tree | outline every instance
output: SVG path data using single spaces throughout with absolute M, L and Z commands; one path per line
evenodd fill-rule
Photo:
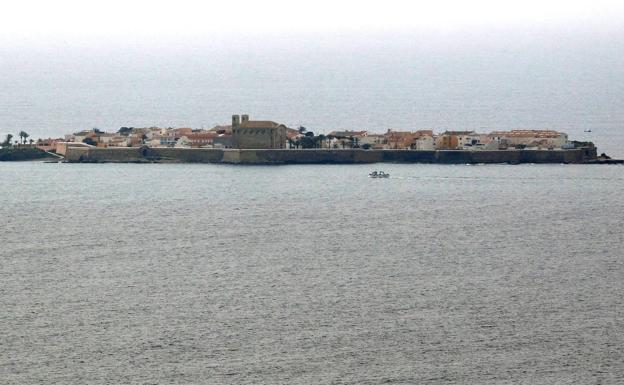
M 308 130 L 303 126 L 299 126 L 298 130 L 300 134 L 302 134 L 306 132 Z
M 318 137 L 320 144 L 320 146 L 322 149 L 324 141 L 328 138 L 323 134 L 319 134 Z
M 289 149 L 292 149 L 294 146 L 294 141 L 290 138 L 287 139 L 287 140 L 289 147 Z
M 118 131 L 119 134 L 122 135 L 127 136 L 133 129 L 133 127 L 121 127 Z
M 98 144 L 90 137 L 86 137 L 82 142 L 89 145 L 95 146 Z
M 21 139 L 22 143 L 25 144 L 26 142 L 26 140 L 29 136 L 29 134 L 24 131 L 20 131 L 19 134 L 18 134 Z
M 327 135 L 328 147 L 331 147 L 332 143 L 333 140 L 337 138 L 336 137 L 332 135 Z M 333 148 L 337 148 L 338 147 L 337 145 Z
M 35 141 L 31 138 L 30 140 L 29 138 L 29 144 L 32 146 L 34 142 Z
M 11 134 L 7 134 L 4 142 L 2 142 L 2 147 L 9 147 L 13 144 L 11 144 L 11 141 L 13 137 L 13 135 Z
M 307 136 L 307 135 L 301 138 L 301 147 L 304 149 L 308 149 L 315 148 L 316 146 L 316 142 L 314 137 L 312 136 Z

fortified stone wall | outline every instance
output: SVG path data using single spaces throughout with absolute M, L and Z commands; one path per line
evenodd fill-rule
M 238 161 L 234 160 L 234 163 L 282 163 L 305 164 L 342 163 L 368 163 L 381 162 L 382 158 L 380 153 L 375 151 L 355 150 L 272 150 L 265 149 L 254 150 L 232 150 L 232 159 L 238 152 Z
M 407 163 L 432 163 L 453 164 L 476 163 L 581 163 L 586 160 L 582 149 L 561 151 L 545 150 L 475 151 L 459 151 L 455 150 L 439 151 L 380 150 L 235 150 L 225 162 L 250 164 L 257 163 L 290 163 L 294 164 L 319 163 L 373 163 L 384 162 Z M 234 156 L 238 153 L 238 157 Z
M 204 163 L 222 162 L 224 149 L 207 149 L 195 148 L 191 149 L 169 148 L 151 148 L 146 150 L 148 150 L 148 154 L 151 155 L 153 160 L 161 160 L 165 161 L 170 160 L 183 162 Z
M 141 148 L 91 148 L 67 147 L 65 156 L 67 161 L 74 162 L 133 162 L 144 161 L 145 159 L 141 153 Z
M 208 163 L 265 164 L 281 164 L 368 163 L 388 162 L 403 163 L 436 163 L 451 164 L 474 163 L 579 163 L 596 158 L 596 149 L 550 150 L 468 151 L 449 150 L 433 151 L 391 150 L 331 150 L 323 149 L 301 150 L 269 149 L 200 149 L 178 148 L 68 148 L 66 156 L 67 161 L 76 162 L 185 162 Z

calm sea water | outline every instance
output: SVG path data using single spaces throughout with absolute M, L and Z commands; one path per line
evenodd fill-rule
M 366 178 L 372 165 L 281 166 L 61 164 L 27 163 L 0 163 L 0 382 L 10 384 L 224 383 L 473 384 L 620 384 L 624 382 L 624 266 L 623 258 L 624 167 L 571 165 L 467 166 L 383 164 L 393 177 L 384 181 Z

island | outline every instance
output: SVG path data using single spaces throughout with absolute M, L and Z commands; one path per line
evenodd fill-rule
M 567 133 L 546 129 L 495 130 L 488 133 L 480 133 L 471 130 L 434 132 L 430 129 L 403 131 L 389 129 L 384 133 L 374 133 L 367 130 L 349 130 L 333 131 L 327 134 L 317 134 L 302 126 L 295 129 L 270 120 L 250 120 L 249 115 L 233 115 L 230 124 L 217 125 L 210 129 L 142 127 L 122 127 L 116 132 L 106 132 L 96 128 L 68 134 L 63 138 L 40 139 L 27 145 L 25 140 L 16 144 L 22 151 L 38 149 L 46 154 L 55 154 L 61 161 L 89 163 L 125 162 L 144 163 L 184 163 L 269 164 L 343 164 L 388 162 L 405 163 L 479 164 L 498 163 L 518 164 L 525 163 L 555 163 L 600 164 L 623 163 L 598 152 L 594 143 L 569 140 Z M 14 148 L 6 151 L 20 152 Z

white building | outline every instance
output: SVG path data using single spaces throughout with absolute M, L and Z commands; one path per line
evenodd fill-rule
M 562 148 L 569 142 L 567 134 L 551 130 L 513 130 L 509 131 L 494 131 L 487 136 L 492 140 L 498 141 L 504 146 L 514 147 L 515 146 L 523 146 L 537 148 Z
M 433 137 L 434 136 L 430 136 L 426 135 L 428 136 L 421 136 L 415 139 L 414 143 L 416 151 L 417 150 L 436 150 L 435 141 Z

